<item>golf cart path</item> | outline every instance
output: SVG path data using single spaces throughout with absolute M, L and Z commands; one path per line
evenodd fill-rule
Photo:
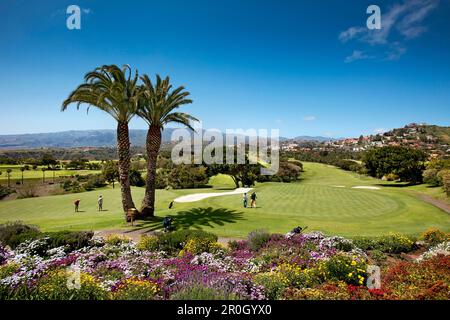
M 427 195 L 421 194 L 417 196 L 419 199 L 433 205 L 450 214 L 450 205 L 444 202 Z
M 252 188 L 236 188 L 235 190 L 229 192 L 225 192 L 203 193 L 198 193 L 187 195 L 181 196 L 175 199 L 174 198 L 174 202 L 182 203 L 199 201 L 207 198 L 221 196 L 233 195 L 242 194 L 246 193 L 252 190 Z

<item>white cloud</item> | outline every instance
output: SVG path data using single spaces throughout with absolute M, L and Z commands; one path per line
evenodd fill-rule
M 395 4 L 388 8 L 385 12 L 381 11 L 381 29 L 376 29 L 370 30 L 365 27 L 353 26 L 340 33 L 338 37 L 341 42 L 345 43 L 351 40 L 355 40 L 373 47 L 382 45 L 387 47 L 388 51 L 385 51 L 385 60 L 393 60 L 397 59 L 406 52 L 406 48 L 404 42 L 410 39 L 418 37 L 424 33 L 427 29 L 423 22 L 438 5 L 440 0 L 405 0 L 404 2 Z M 397 41 L 392 41 L 393 36 L 397 38 Z M 355 50 L 356 52 L 362 50 Z
M 339 35 L 339 40 L 345 43 L 346 42 L 353 39 L 358 35 L 363 33 L 367 30 L 365 28 L 361 27 L 351 27 L 345 31 L 342 31 Z
M 406 53 L 407 49 L 405 47 L 398 43 L 395 43 L 391 45 L 390 49 L 386 52 L 386 56 L 385 60 L 398 60 L 402 55 Z
M 313 121 L 317 118 L 314 116 L 306 116 L 302 119 L 305 121 Z
M 374 57 L 364 53 L 363 51 L 358 50 L 354 50 L 352 54 L 346 57 L 344 61 L 346 63 L 350 63 L 354 61 L 367 59 L 371 59 Z

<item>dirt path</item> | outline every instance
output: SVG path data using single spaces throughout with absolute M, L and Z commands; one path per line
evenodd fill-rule
M 424 201 L 433 205 L 448 213 L 450 213 L 450 205 L 444 202 L 427 195 L 421 194 L 417 196 L 420 200 Z

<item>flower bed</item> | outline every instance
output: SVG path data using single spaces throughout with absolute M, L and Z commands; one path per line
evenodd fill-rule
M 382 268 L 381 276 L 382 286 L 378 289 L 368 289 L 366 285 L 368 265 L 372 263 L 370 252 L 357 248 L 351 240 L 340 237 L 327 237 L 319 232 L 286 236 L 274 234 L 266 236 L 255 245 L 254 236 L 248 241 L 233 242 L 226 248 L 217 243 L 214 236 L 199 232 L 191 234 L 184 232 L 173 236 L 144 238 L 140 244 L 118 237 L 106 239 L 92 238 L 86 246 L 75 250 L 69 245 L 54 248 L 48 238 L 25 241 L 12 250 L 0 244 L 0 299 L 144 299 L 358 299 L 450 299 L 450 259 L 448 242 L 439 243 L 414 261 L 402 261 L 398 259 Z M 389 251 L 398 253 L 398 247 L 389 243 Z

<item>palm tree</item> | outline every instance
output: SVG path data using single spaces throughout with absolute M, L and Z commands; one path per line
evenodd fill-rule
M 23 186 L 24 182 L 24 175 L 25 167 L 22 166 L 20 169 L 21 173 L 21 183 Z
M 85 82 L 76 88 L 63 103 L 62 107 L 62 111 L 66 110 L 69 104 L 76 103 L 78 108 L 82 103 L 89 104 L 88 109 L 93 106 L 111 115 L 117 122 L 117 147 L 119 159 L 119 179 L 121 188 L 123 211 L 127 213 L 129 209 L 135 208 L 132 198 L 129 178 L 130 162 L 130 149 L 129 130 L 128 126 L 129 122 L 134 115 L 137 107 L 138 89 L 136 84 L 138 79 L 138 73 L 137 70 L 133 78 L 131 68 L 127 65 L 121 69 L 115 65 L 105 65 L 85 74 Z
M 48 170 L 44 167 L 42 168 L 41 168 L 43 175 L 43 183 L 45 183 L 45 171 Z
M 143 217 L 154 216 L 155 190 L 156 168 L 156 163 L 161 143 L 162 131 L 165 125 L 171 122 L 182 124 L 193 130 L 190 121 L 199 121 L 189 114 L 173 111 L 182 105 L 192 103 L 192 100 L 186 98 L 191 94 L 183 89 L 186 89 L 181 86 L 173 90 L 168 76 L 163 81 L 160 76 L 156 74 L 156 83 L 154 85 L 147 75 L 141 77 L 143 84 L 140 88 L 139 100 L 137 112 L 137 115 L 146 121 L 149 126 L 146 139 L 146 148 L 148 160 L 147 165 L 146 190 L 141 209 L 141 213 Z
M 9 189 L 10 186 L 10 178 L 12 170 L 13 169 L 8 169 L 6 170 L 7 174 L 7 183 Z

